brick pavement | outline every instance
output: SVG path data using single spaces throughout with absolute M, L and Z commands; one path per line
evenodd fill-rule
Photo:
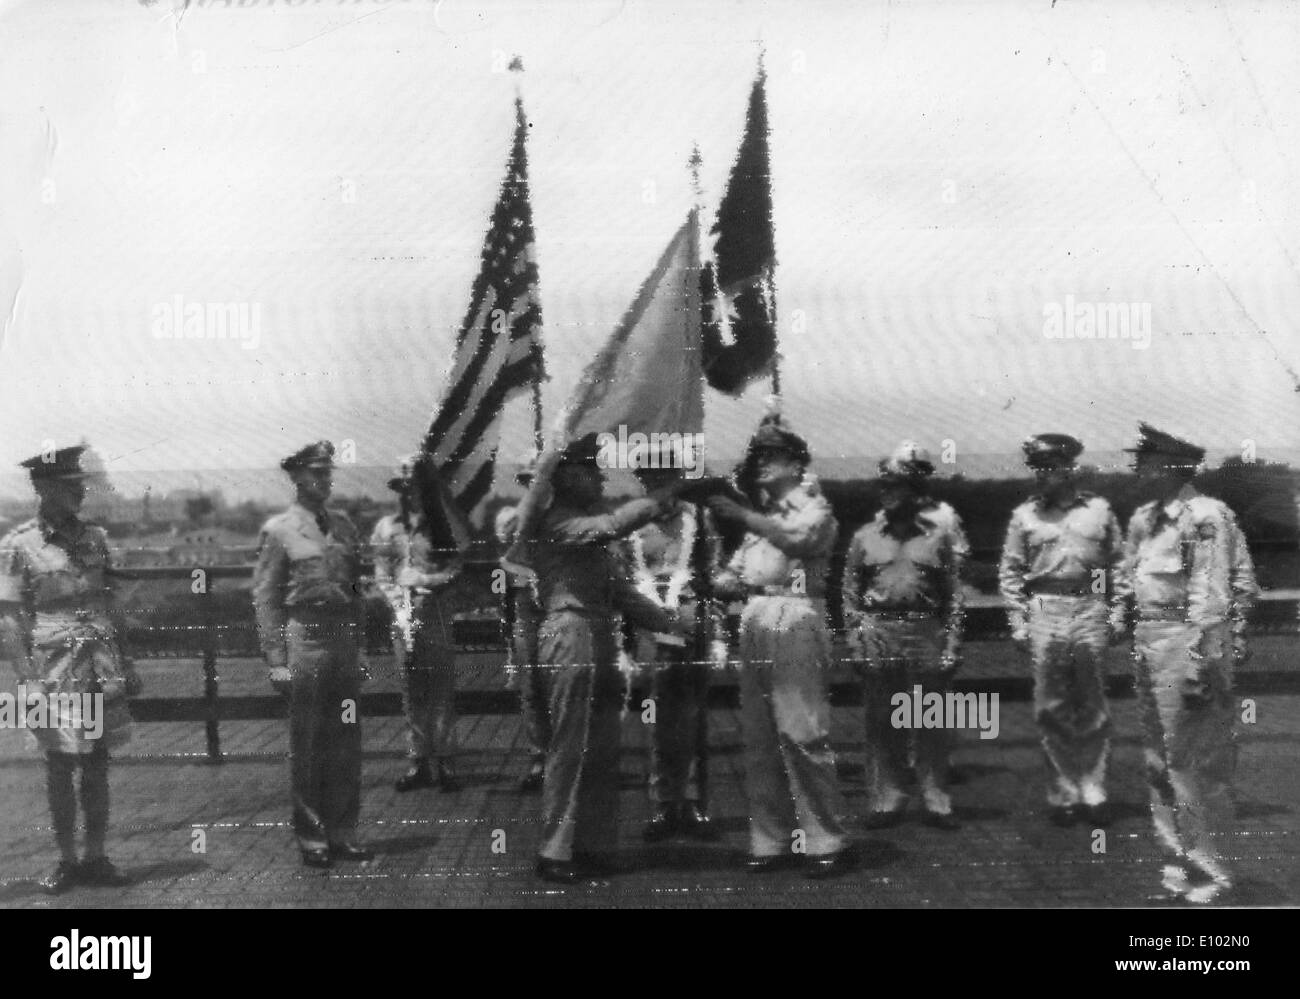
M 1000 736 L 987 742 L 963 732 L 954 755 L 959 832 L 941 832 L 913 822 L 882 832 L 866 832 L 860 708 L 837 707 L 832 716 L 853 833 L 863 853 L 859 868 L 833 881 L 809 882 L 793 872 L 753 877 L 736 866 L 746 843 L 738 716 L 729 708 L 711 711 L 713 812 L 725 838 L 720 844 L 643 845 L 639 833 L 651 810 L 643 789 L 648 734 L 635 714 L 625 719 L 620 834 L 629 873 L 573 888 L 541 884 L 530 874 L 538 835 L 537 799 L 514 789 L 526 763 L 517 716 L 496 714 L 465 715 L 458 724 L 464 790 L 447 796 L 433 790 L 398 796 L 391 784 L 403 767 L 401 722 L 395 717 L 366 718 L 362 835 L 378 852 L 374 863 L 319 872 L 300 867 L 288 821 L 287 739 L 283 720 L 223 721 L 224 765 L 208 766 L 200 722 L 139 722 L 132 743 L 118 752 L 112 771 L 113 815 L 109 852 L 135 883 L 123 889 L 80 889 L 57 899 L 39 894 L 33 881 L 48 870 L 54 855 L 39 759 L 27 749 L 25 733 L 0 730 L 0 907 L 157 907 L 722 906 L 1047 907 L 1159 905 L 1159 865 L 1145 804 L 1134 701 L 1129 697 L 1113 702 L 1118 735 L 1110 782 L 1119 817 L 1106 834 L 1106 854 L 1094 854 L 1089 829 L 1060 830 L 1046 823 L 1041 801 L 1044 772 L 1026 701 L 1002 701 Z M 1238 829 L 1232 852 L 1242 883 L 1242 904 L 1300 905 L 1300 694 L 1259 692 L 1257 724 L 1239 726 Z M 1009 652 L 988 648 L 989 663 L 1007 663 Z M 1279 664 L 1290 644 L 1271 651 Z M 196 832 L 204 837 L 204 852 L 195 852 Z

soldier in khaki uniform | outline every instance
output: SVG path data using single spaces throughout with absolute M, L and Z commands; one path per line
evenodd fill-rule
M 0 541 L 0 657 L 10 660 L 29 703 L 18 703 L 30 715 L 30 700 L 35 692 L 45 698 L 44 726 L 29 729 L 45 756 L 47 789 L 54 834 L 62 858 L 56 869 L 39 883 L 48 894 L 60 894 L 74 885 L 120 885 L 128 883 L 104 854 L 109 814 L 109 749 L 129 739 L 130 717 L 125 698 L 137 692 L 140 684 L 119 645 L 109 573 L 109 552 L 105 530 L 80 519 L 87 477 L 83 445 L 41 454 L 24 462 L 39 499 L 38 517 L 15 528 Z M 76 859 L 77 797 L 74 785 L 78 770 L 85 829 L 85 860 Z M 86 696 L 100 696 L 99 707 L 86 711 Z
M 946 787 L 950 733 L 942 729 L 896 729 L 891 723 L 891 697 L 919 685 L 927 692 L 946 693 L 959 662 L 964 602 L 962 572 L 970 551 L 957 513 L 947 504 L 930 499 L 925 488 L 934 468 L 927 451 L 908 440 L 880 464 L 882 507 L 873 521 L 855 533 L 846 555 L 842 588 L 845 625 L 851 646 L 864 663 L 866 738 L 872 812 L 867 825 L 878 829 L 901 822 L 908 799 L 903 787 L 910 745 L 927 824 L 947 830 L 959 828 Z
M 1075 438 L 1061 434 L 1042 434 L 1025 441 L 1026 462 L 1034 471 L 1042 491 L 1012 512 L 999 570 L 1000 593 L 1007 602 L 1013 641 L 1031 653 L 1034 673 L 1034 709 L 1052 780 L 1047 795 L 1052 823 L 1066 827 L 1084 817 L 1095 827 L 1109 823 L 1105 782 L 1111 726 L 1104 690 L 1104 657 L 1108 642 L 1117 640 L 1124 630 L 1114 586 L 1122 548 L 1122 532 L 1107 500 L 1076 489 L 1076 461 L 1084 446 Z
M 830 737 L 830 712 L 827 671 L 831 660 L 830 637 L 825 605 L 825 578 L 838 527 L 827 499 L 803 476 L 810 457 L 806 441 L 769 416 L 749 442 L 745 479 L 754 481 L 764 498 L 761 513 L 723 495 L 707 501 L 714 516 L 741 522 L 748 532 L 715 586 L 720 595 L 735 591 L 747 598 L 741 621 L 741 718 L 745 749 L 745 782 L 750 811 L 750 871 L 760 874 L 788 863 L 799 851 L 808 855 L 807 875 L 818 878 L 838 873 L 851 864 Z
M 509 563 L 503 559 L 502 568 L 506 574 L 506 591 L 503 595 L 503 612 L 508 632 L 510 685 L 518 690 L 530 760 L 529 770 L 518 786 L 523 793 L 535 793 L 543 788 L 547 749 L 551 740 L 551 723 L 549 709 L 550 675 L 538 662 L 538 630 L 542 616 L 537 601 L 536 574 L 526 567 Z M 504 553 L 514 543 L 518 527 L 518 507 L 512 506 L 499 509 L 495 519 L 495 533 Z M 516 482 L 527 489 L 534 479 L 537 455 L 530 456 L 516 476 Z
M 1191 483 L 1205 454 L 1204 449 L 1142 424 L 1140 443 L 1134 448 L 1136 473 L 1153 481 L 1161 497 L 1137 509 L 1130 520 L 1120 581 L 1121 596 L 1135 609 L 1134 655 L 1152 812 L 1157 839 L 1174 861 L 1163 870 L 1163 886 L 1192 903 L 1211 903 L 1234 885 L 1225 853 L 1233 815 L 1230 791 L 1236 763 L 1233 669 L 1247 657 L 1245 634 L 1248 613 L 1259 592 L 1250 555 L 1233 513 L 1222 501 L 1200 494 Z
M 642 836 L 648 842 L 658 842 L 680 833 L 708 843 L 719 837 L 709 817 L 707 803 L 707 701 L 712 663 L 727 656 L 713 606 L 707 606 L 703 632 L 710 654 L 702 658 L 695 641 L 637 628 L 633 648 L 636 663 L 653 671 L 651 690 L 655 708 L 650 759 L 649 788 L 655 811 Z M 716 569 L 718 538 L 702 508 L 678 499 L 667 504 L 662 514 L 630 536 L 624 544 L 624 555 L 637 590 L 670 613 L 696 612 L 702 575 L 711 576 Z M 635 474 L 648 493 L 671 487 L 683 474 L 687 459 L 679 442 L 641 460 Z
M 369 539 L 374 560 L 374 582 L 393 610 L 393 651 L 401 681 L 408 747 L 408 769 L 394 784 L 400 793 L 436 786 L 445 793 L 460 789 L 454 766 L 456 652 L 452 636 L 452 622 L 443 595 L 463 570 L 463 553 L 469 545 L 469 526 L 432 471 L 427 456 L 408 457 L 387 484 L 399 495 L 400 512 L 378 520 Z
M 685 631 L 674 618 L 635 590 L 620 569 L 609 544 L 660 515 L 671 491 L 628 502 L 609 512 L 603 506 L 603 474 L 597 463 L 600 448 L 595 433 L 568 446 L 553 479 L 553 500 L 539 528 L 532 552 L 543 618 L 539 631 L 538 661 L 553 672 L 550 711 L 552 738 L 548 748 L 543 791 L 543 825 L 537 870 L 544 879 L 569 884 L 588 874 L 612 873 L 609 858 L 617 843 L 619 719 L 624 697 L 622 679 L 616 667 L 616 614 L 620 612 L 640 626 L 663 632 Z
M 257 621 L 272 684 L 289 695 L 290 754 L 294 828 L 305 865 L 326 869 L 336 860 L 365 861 L 373 855 L 354 841 L 360 808 L 362 745 L 359 705 L 362 677 L 363 602 L 360 593 L 361 554 L 358 533 L 346 515 L 325 508 L 332 489 L 333 444 L 325 440 L 307 446 L 280 462 L 296 486 L 297 498 L 286 511 L 269 519 L 262 529 L 252 591 Z

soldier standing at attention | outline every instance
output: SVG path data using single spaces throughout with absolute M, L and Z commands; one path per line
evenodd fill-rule
M 810 456 L 806 441 L 768 416 L 750 441 L 745 463 L 764 499 L 761 513 L 725 496 L 713 496 L 707 503 L 716 517 L 740 522 L 748 532 L 715 587 L 720 594 L 739 590 L 747 599 L 741 622 L 741 721 L 745 745 L 745 781 L 750 810 L 750 872 L 767 872 L 787 863 L 796 852 L 807 853 L 809 877 L 827 877 L 848 867 L 851 860 L 840 815 L 844 813 L 830 740 L 830 712 L 827 675 L 831 659 L 830 635 L 825 608 L 825 578 L 838 527 L 829 504 L 815 484 L 803 479 Z
M 652 669 L 652 695 L 655 706 L 649 784 L 655 811 L 642 836 L 648 842 L 658 842 L 680 833 L 709 843 L 719 837 L 708 815 L 704 775 L 707 771 L 705 729 L 711 662 L 718 655 L 716 636 L 721 632 L 709 612 L 705 630 L 713 656 L 701 662 L 695 642 L 638 628 L 634 648 L 636 662 Z M 662 514 L 633 534 L 625 544 L 633 582 L 639 592 L 672 614 L 695 611 L 701 582 L 698 571 L 711 575 L 716 563 L 717 538 L 702 509 L 679 498 L 667 503 Z M 667 446 L 639 463 L 634 473 L 648 493 L 670 488 L 682 476 L 685 465 L 681 447 Z
M 548 750 L 543 791 L 543 829 L 537 867 L 538 876 L 551 881 L 573 884 L 581 876 L 613 873 L 610 857 L 617 841 L 619 721 L 624 695 L 622 680 L 616 666 L 616 614 L 620 611 L 638 625 L 658 631 L 681 633 L 684 629 L 670 615 L 636 591 L 618 567 L 610 545 L 660 514 L 673 494 L 671 490 L 632 500 L 607 513 L 602 507 L 604 475 L 597 463 L 600 448 L 594 432 L 568 446 L 555 472 L 552 501 L 544 516 L 532 551 L 543 618 L 539 631 L 539 662 L 554 671 L 550 708 L 552 736 Z
M 399 512 L 379 519 L 370 540 L 374 561 L 374 582 L 392 608 L 394 653 L 401 682 L 408 743 L 408 769 L 394 784 L 401 793 L 437 785 L 443 793 L 459 790 L 453 759 L 454 748 L 456 655 L 452 637 L 450 616 L 441 595 L 460 575 L 469 541 L 468 524 L 432 474 L 425 456 L 406 459 L 387 485 L 399 495 Z M 430 763 L 436 761 L 436 780 Z
M 959 664 L 963 609 L 962 572 L 970 551 L 958 516 L 950 505 L 930 499 L 925 488 L 934 468 L 927 451 L 908 440 L 880 464 L 882 510 L 853 536 L 846 557 L 842 589 L 845 627 L 857 657 L 865 661 L 866 740 L 872 804 L 868 827 L 880 829 L 901 822 L 907 804 L 903 784 L 911 744 L 927 824 L 947 830 L 959 828 L 946 787 L 950 733 L 944 729 L 897 729 L 890 723 L 892 698 L 897 692 L 911 693 L 914 686 L 944 694 Z
M 84 445 L 45 453 L 23 462 L 39 498 L 38 517 L 15 528 L 0 541 L 0 655 L 10 661 L 29 699 L 36 693 L 47 698 L 44 725 L 29 729 L 45 755 L 47 791 L 54 833 L 61 857 L 58 867 L 39 884 L 48 894 L 60 894 L 74 885 L 119 886 L 128 883 L 104 854 L 109 815 L 109 749 L 128 740 L 131 724 L 125 698 L 138 692 L 139 682 L 119 646 L 109 578 L 109 552 L 104 529 L 79 519 L 89 474 L 83 464 Z M 79 769 L 86 856 L 77 862 L 77 804 L 74 776 Z M 103 697 L 96 709 L 85 711 L 85 695 Z
M 1208 904 L 1233 886 L 1231 872 L 1224 854 L 1233 814 L 1230 789 L 1235 769 L 1233 671 L 1247 656 L 1245 633 L 1248 613 L 1258 593 L 1251 557 L 1232 511 L 1222 501 L 1200 494 L 1191 483 L 1204 457 L 1204 449 L 1142 424 L 1139 445 L 1134 449 L 1136 474 L 1153 481 L 1161 496 L 1136 510 L 1130 520 L 1121 575 L 1121 595 L 1136 606 L 1134 657 L 1152 812 L 1157 839 L 1174 859 L 1163 871 L 1164 889 L 1193 903 Z
M 1107 500 L 1076 489 L 1076 461 L 1084 446 L 1075 438 L 1061 434 L 1042 434 L 1025 441 L 1026 464 L 1035 471 L 1041 492 L 1014 510 L 1008 529 L 999 571 L 1000 592 L 1008 604 L 1013 642 L 1031 652 L 1034 674 L 1034 711 L 1052 778 L 1047 796 L 1054 825 L 1068 826 L 1083 817 L 1096 827 L 1109 822 L 1105 781 L 1111 725 L 1104 692 L 1104 656 L 1109 640 L 1118 640 L 1123 630 L 1115 594 L 1114 576 L 1121 556 L 1122 534 Z
M 510 678 L 520 695 L 521 710 L 530 757 L 530 769 L 520 783 L 519 790 L 525 793 L 535 793 L 543 788 L 547 749 L 552 738 L 549 708 L 550 677 L 538 662 L 538 630 L 541 618 L 535 574 L 525 567 L 509 564 L 503 558 L 502 567 L 506 574 L 506 589 L 503 602 L 504 619 L 507 624 Z M 504 552 L 514 543 L 518 527 L 517 506 L 499 509 L 495 519 L 495 534 Z M 516 482 L 527 490 L 534 478 L 537 457 L 534 453 L 516 475 Z
M 288 694 L 293 822 L 304 865 L 327 869 L 335 860 L 366 861 L 373 855 L 355 842 L 360 807 L 362 747 L 359 707 L 362 671 L 363 604 L 360 593 L 360 544 L 356 529 L 345 515 L 325 508 L 332 489 L 334 446 L 326 440 L 306 446 L 280 463 L 296 487 L 296 499 L 285 512 L 268 519 L 262 530 L 253 584 L 253 597 L 261 642 L 273 686 Z

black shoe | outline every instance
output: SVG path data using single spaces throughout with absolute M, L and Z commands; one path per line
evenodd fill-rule
M 412 765 L 408 771 L 394 783 L 395 788 L 399 793 L 404 793 L 419 789 L 435 787 L 435 781 L 426 762 L 420 762 Z
M 536 868 L 536 875 L 546 881 L 561 884 L 576 884 L 580 879 L 579 874 L 571 862 L 538 857 Z
M 953 813 L 939 813 L 926 810 L 922 819 L 923 824 L 932 828 L 947 831 L 955 831 L 961 829 L 961 825 Z
M 1106 828 L 1110 826 L 1113 820 L 1113 813 L 1108 803 L 1104 802 L 1094 805 L 1083 807 L 1083 817 L 1090 826 L 1097 828 Z
M 79 877 L 78 867 L 75 863 L 67 861 L 61 861 L 53 871 L 38 882 L 40 888 L 49 895 L 60 895 L 78 883 Z
M 682 832 L 697 840 L 705 842 L 714 842 L 718 840 L 720 834 L 698 802 L 688 801 L 681 806 L 679 821 L 679 827 Z
M 437 777 L 438 786 L 441 793 L 452 793 L 460 791 L 462 786 L 453 769 L 447 764 L 439 763 Z
M 528 774 L 522 779 L 519 785 L 519 791 L 523 793 L 536 793 L 543 789 L 545 774 L 544 764 L 539 761 L 533 763 Z
M 876 830 L 896 827 L 902 823 L 906 814 L 903 808 L 886 811 L 875 811 L 871 812 L 865 822 L 866 829 Z
M 834 853 L 810 857 L 808 859 L 808 865 L 805 871 L 805 877 L 812 879 L 820 879 L 832 877 L 848 871 L 853 865 L 853 857 L 850 848 L 844 848 Z
M 595 877 L 599 878 L 610 877 L 623 873 L 623 868 L 612 858 L 599 854 L 583 852 L 575 852 L 573 856 L 573 865 L 578 873 L 586 877 Z
M 306 866 L 321 869 L 327 869 L 332 867 L 333 861 L 329 850 L 325 848 L 317 848 L 315 849 L 303 849 L 301 853 L 302 863 Z
M 121 887 L 131 884 L 130 879 L 121 873 L 105 856 L 87 859 L 82 862 L 77 873 L 78 880 L 84 884 L 100 887 Z
M 1054 825 L 1061 828 L 1067 828 L 1073 826 L 1080 817 L 1078 806 L 1053 806 L 1049 813 L 1049 821 Z
M 643 840 L 648 843 L 656 843 L 672 837 L 678 830 L 678 822 L 676 812 L 672 805 L 659 805 L 656 810 L 655 814 L 645 827 L 643 831 Z
M 352 844 L 333 844 L 329 849 L 329 855 L 334 859 L 352 862 L 368 862 L 375 857 L 372 850 Z

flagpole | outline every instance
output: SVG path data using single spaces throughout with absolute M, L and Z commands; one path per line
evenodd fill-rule
M 776 261 L 774 254 L 768 289 L 765 289 L 770 299 L 773 333 L 775 342 L 772 359 L 772 393 L 779 402 L 781 394 L 780 371 L 781 354 L 780 349 L 779 326 L 777 313 L 774 274 Z M 764 89 L 764 100 L 766 96 L 765 46 L 760 35 L 756 40 L 759 48 L 758 63 L 758 78 Z M 770 148 L 769 144 L 769 167 L 768 186 L 771 191 Z
M 701 702 L 697 707 L 695 733 L 695 749 L 697 789 L 701 809 L 707 814 L 708 804 L 708 699 L 712 666 L 709 654 L 711 643 L 709 628 L 712 597 L 712 581 L 710 577 L 708 523 L 703 506 L 693 503 L 692 515 L 696 521 L 693 549 L 690 553 L 695 601 L 695 617 L 691 655 L 693 661 L 686 669 L 695 670 L 695 681 L 689 685 L 697 691 Z M 688 161 L 696 216 L 702 212 L 702 188 L 700 178 L 702 157 L 697 142 Z M 694 247 L 695 259 L 699 261 L 699 244 Z M 707 383 L 701 369 L 702 392 Z

